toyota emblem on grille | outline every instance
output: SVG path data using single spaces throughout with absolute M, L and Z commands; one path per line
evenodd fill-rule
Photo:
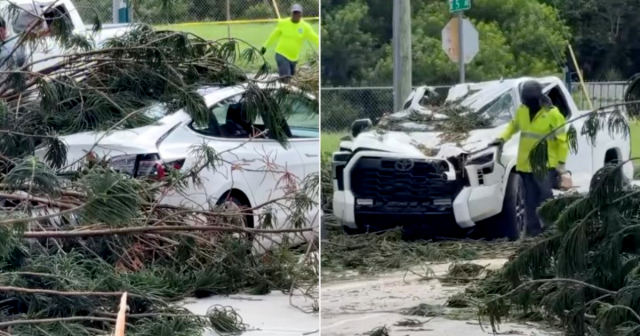
M 413 160 L 406 159 L 402 159 L 397 161 L 396 160 L 395 166 L 396 170 L 401 171 L 407 171 L 411 170 L 414 166 L 414 164 Z

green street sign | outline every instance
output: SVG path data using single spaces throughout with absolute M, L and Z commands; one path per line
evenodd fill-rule
M 449 2 L 449 6 L 451 14 L 452 13 L 469 10 L 471 7 L 471 0 L 448 0 Z

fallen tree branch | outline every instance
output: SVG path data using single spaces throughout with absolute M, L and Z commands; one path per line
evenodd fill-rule
M 82 209 L 86 206 L 86 202 L 85 204 L 78 206 L 74 208 L 68 209 L 58 212 L 40 216 L 36 217 L 32 217 L 16 218 L 0 221 L 0 225 L 4 225 L 16 223 L 29 222 L 34 222 L 38 221 L 52 218 L 56 217 L 60 217 L 67 214 L 78 211 Z
M 0 292 L 15 292 L 19 293 L 40 294 L 54 295 L 65 296 L 106 296 L 121 297 L 125 292 L 86 292 L 64 291 L 51 290 L 43 289 L 27 288 L 8 286 L 0 286 Z M 140 295 L 132 294 L 128 293 L 128 295 L 138 297 L 143 297 Z
M 609 295 L 614 295 L 618 292 L 605 289 L 582 281 L 571 279 L 564 279 L 558 278 L 556 279 L 551 279 L 531 280 L 526 282 L 522 284 L 505 294 L 496 297 L 488 301 L 489 302 L 495 301 L 506 297 L 510 296 L 516 292 L 530 285 L 538 284 L 542 284 L 552 282 L 562 282 L 574 284 L 589 288 Z
M 59 318 L 41 319 L 21 320 L 17 320 L 5 322 L 0 322 L 0 327 L 5 327 L 17 325 L 39 324 L 50 323 L 70 322 L 85 321 L 92 321 L 115 322 L 116 319 L 108 317 L 81 316 L 75 316 L 73 317 Z
M 21 195 L 4 193 L 0 193 L 0 198 L 15 200 L 28 201 L 32 201 L 49 205 L 65 209 L 75 209 L 78 205 L 67 203 L 61 202 L 49 199 L 39 197 L 35 197 L 30 195 Z
M 80 231 L 76 230 L 72 231 L 48 231 L 26 232 L 22 235 L 25 238 L 65 238 L 86 237 L 112 235 L 128 235 L 152 232 L 175 231 L 214 231 L 237 232 L 269 234 L 290 233 L 296 233 L 313 231 L 313 228 L 287 229 L 272 230 L 266 229 L 248 229 L 237 227 L 203 226 L 145 226 L 143 227 L 136 227 L 113 229 Z

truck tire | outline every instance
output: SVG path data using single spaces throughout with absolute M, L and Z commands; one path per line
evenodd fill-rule
M 366 233 L 366 230 L 359 228 L 354 229 L 344 225 L 342 226 L 344 234 L 347 235 L 357 235 Z
M 501 213 L 490 220 L 488 231 L 489 233 L 486 238 L 493 239 L 507 238 L 510 240 L 517 240 L 524 235 L 526 226 L 524 188 L 524 184 L 519 174 L 513 172 L 510 173 L 503 203 L 503 209 Z

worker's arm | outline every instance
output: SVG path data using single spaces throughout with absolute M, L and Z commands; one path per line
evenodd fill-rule
M 281 36 L 282 32 L 280 23 L 279 21 L 276 27 L 270 35 L 267 40 L 264 44 L 263 46 L 265 49 L 271 47 L 269 46 L 273 45 L 276 40 Z
M 507 128 L 503 131 L 499 137 L 499 139 L 501 139 L 505 142 L 506 142 L 514 135 L 519 131 L 519 129 L 517 121 L 517 117 L 520 112 L 522 108 L 519 108 L 516 112 L 515 116 L 512 119 L 507 126 Z
M 556 109 L 554 109 L 553 114 L 553 123 L 554 135 L 553 140 L 555 140 L 557 144 L 558 156 L 558 161 L 562 164 L 566 162 L 569 152 L 569 148 L 566 129 L 566 120 L 562 114 Z
M 314 43 L 317 49 L 319 46 L 319 37 L 317 33 L 315 33 L 315 32 L 311 26 L 312 25 L 307 24 L 306 36 L 307 40 L 308 40 Z

